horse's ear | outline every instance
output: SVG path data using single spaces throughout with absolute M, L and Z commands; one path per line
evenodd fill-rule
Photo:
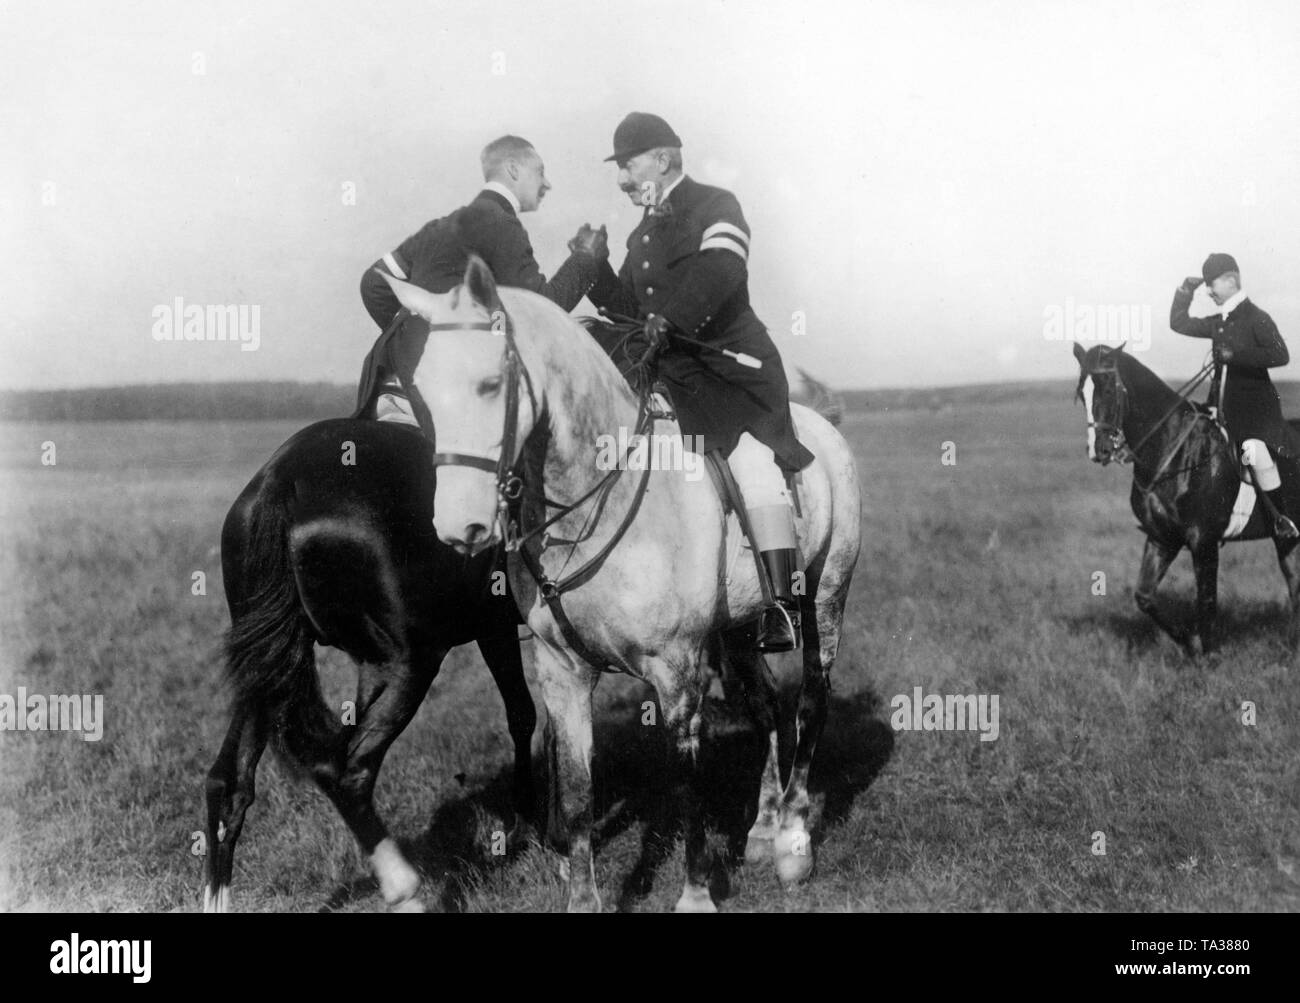
M 490 312 L 499 308 L 500 302 L 494 277 L 489 267 L 478 255 L 471 253 L 463 279 L 463 283 L 475 302 L 487 308 Z
M 397 297 L 402 306 L 419 316 L 431 321 L 437 301 L 435 295 L 420 287 L 396 278 L 385 272 L 379 272 L 387 282 Z
M 1126 342 L 1123 342 L 1113 351 L 1117 354 L 1123 352 L 1126 344 Z
M 1077 342 L 1073 344 L 1073 353 L 1076 359 L 1082 364 L 1086 355 L 1086 350 Z

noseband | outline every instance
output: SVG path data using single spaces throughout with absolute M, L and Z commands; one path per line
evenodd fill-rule
M 1147 431 L 1136 444 L 1131 445 L 1126 441 L 1123 430 L 1128 404 L 1128 392 L 1116 363 L 1112 357 L 1108 364 L 1093 370 L 1088 370 L 1080 381 L 1080 397 L 1083 378 L 1110 373 L 1115 377 L 1116 398 L 1114 422 L 1096 422 L 1091 413 L 1087 417 L 1087 426 L 1110 437 L 1118 462 L 1133 462 L 1139 451 L 1165 424 L 1168 420 L 1188 403 L 1191 394 L 1197 386 L 1213 373 L 1217 380 L 1218 364 L 1212 360 L 1176 392 L 1177 400 Z M 1187 424 L 1171 446 L 1165 450 L 1153 475 L 1146 485 L 1141 485 L 1135 472 L 1134 484 L 1148 493 L 1160 479 L 1202 418 L 1214 422 L 1220 421 L 1195 410 L 1193 421 Z
M 1118 462 L 1128 462 L 1133 458 L 1135 450 L 1130 448 L 1125 441 L 1123 427 L 1128 405 L 1128 392 L 1116 363 L 1111 359 L 1100 367 L 1086 371 L 1085 378 L 1107 375 L 1113 376 L 1115 383 L 1115 403 L 1113 421 L 1096 421 L 1092 413 L 1087 414 L 1087 427 L 1095 430 L 1096 434 L 1107 436 L 1110 440 Z
M 433 452 L 431 459 L 433 466 L 465 466 L 492 473 L 496 481 L 499 514 L 503 527 L 508 506 L 521 496 L 523 480 L 515 473 L 513 459 L 515 455 L 518 431 L 519 391 L 521 380 L 527 381 L 531 397 L 531 382 L 521 362 L 510 317 L 503 309 L 494 312 L 492 320 L 488 322 L 428 323 L 429 332 L 450 331 L 488 331 L 504 335 L 506 344 L 504 357 L 506 401 L 500 455 L 496 460 L 487 457 L 453 452 Z M 406 390 L 416 406 L 417 417 L 426 435 L 436 444 L 436 431 L 432 426 L 430 413 L 418 389 L 413 384 Z
M 598 571 L 631 526 L 647 490 L 652 463 L 646 462 L 621 522 L 603 546 L 581 566 L 556 580 L 547 575 L 536 555 L 523 545 L 539 535 L 543 552 L 551 542 L 547 529 L 589 501 L 596 498 L 596 513 L 578 540 L 565 541 L 574 545 L 590 537 L 610 492 L 628 467 L 625 456 L 592 487 L 572 503 L 557 503 L 541 495 L 542 506 L 557 512 L 529 529 L 522 527 L 522 509 L 512 519 L 512 510 L 522 497 L 523 481 L 513 463 L 518 437 L 519 392 L 521 383 L 527 386 L 535 415 L 537 410 L 532 381 L 518 351 L 512 322 L 504 309 L 497 310 L 491 322 L 429 324 L 429 331 L 482 330 L 505 334 L 505 357 L 506 403 L 500 456 L 496 459 L 454 452 L 434 452 L 431 459 L 434 466 L 466 466 L 494 474 L 496 482 L 499 543 L 509 552 L 518 552 L 571 649 L 596 668 L 606 663 L 588 648 L 566 615 L 560 599 L 565 592 L 586 582 Z M 648 390 L 641 394 L 635 439 L 644 436 L 658 418 L 668 417 L 652 407 Z M 416 386 L 408 387 L 422 429 L 437 446 L 431 415 Z

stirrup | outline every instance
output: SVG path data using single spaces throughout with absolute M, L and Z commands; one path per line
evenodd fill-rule
M 1279 514 L 1275 520 L 1273 535 L 1279 539 L 1291 539 L 1300 538 L 1300 531 L 1292 520 L 1286 515 Z
M 800 648 L 800 615 L 798 607 L 794 605 L 788 605 L 786 601 L 779 599 L 763 609 L 760 619 L 757 647 L 759 652 L 764 653 L 788 652 Z

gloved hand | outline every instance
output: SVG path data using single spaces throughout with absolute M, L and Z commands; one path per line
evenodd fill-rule
M 669 344 L 669 333 L 672 329 L 672 325 L 665 317 L 658 315 L 653 315 L 644 322 L 643 331 L 645 346 L 641 358 L 642 363 L 652 361 Z
M 1216 342 L 1213 347 L 1213 358 L 1216 363 L 1227 363 L 1231 362 L 1234 355 L 1232 347 L 1225 343 Z
M 1200 276 L 1187 276 L 1184 280 L 1180 288 L 1184 291 L 1189 292 L 1194 292 L 1196 288 L 1202 284 L 1202 280 Z
M 568 243 L 568 249 L 572 253 L 594 258 L 597 262 L 606 260 L 609 256 L 606 227 L 602 224 L 599 230 L 594 229 L 588 224 L 584 223 L 579 229 L 577 233 Z

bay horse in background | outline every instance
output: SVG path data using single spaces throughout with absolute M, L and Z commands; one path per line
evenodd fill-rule
M 522 670 L 516 606 L 505 590 L 504 566 L 491 553 L 468 559 L 438 541 L 431 525 L 435 484 L 430 441 L 410 426 L 339 418 L 310 425 L 289 439 L 254 476 L 229 511 L 222 530 L 222 568 L 232 624 L 226 639 L 226 670 L 234 692 L 232 721 L 206 784 L 208 851 L 204 911 L 228 911 L 235 845 L 254 796 L 255 769 L 269 739 L 286 759 L 310 775 L 340 812 L 376 872 L 383 898 L 396 911 L 420 911 L 420 875 L 389 836 L 372 802 L 376 778 L 387 749 L 413 718 L 449 649 L 475 640 L 503 698 L 514 751 L 515 840 L 528 827 L 534 811 L 530 745 L 536 713 Z M 314 643 L 345 651 L 359 665 L 354 724 L 324 703 L 316 670 Z
M 653 684 L 685 792 L 686 877 L 678 911 L 716 911 L 709 886 L 712 869 L 704 828 L 699 763 L 703 702 L 712 675 L 725 657 L 749 696 L 749 707 L 770 741 L 755 820 L 746 847 L 746 860 L 771 860 L 785 883 L 803 880 L 813 871 L 813 850 L 807 829 L 809 770 L 827 713 L 830 673 L 840 641 L 843 612 L 860 546 L 860 491 L 853 456 L 842 436 L 820 414 L 792 404 L 796 432 L 817 458 L 800 476 L 796 525 L 805 565 L 802 610 L 802 656 L 757 658 L 752 634 L 741 631 L 762 609 L 762 590 L 755 562 L 741 554 L 741 531 L 710 479 L 644 461 L 637 465 L 631 444 L 601 461 L 601 441 L 653 443 L 654 455 L 681 443 L 677 427 L 636 396 L 607 354 L 577 322 L 554 304 L 526 290 L 497 287 L 484 262 L 472 255 L 462 285 L 441 296 L 385 275 L 403 305 L 437 333 L 428 337 L 411 379 L 412 399 L 437 432 L 438 494 L 433 521 L 442 540 L 471 555 L 505 542 L 512 590 L 536 639 L 536 669 L 548 715 L 546 735 L 551 783 L 551 839 L 563 855 L 570 911 L 600 911 L 592 848 L 592 693 L 602 671 L 622 671 Z
M 1100 464 L 1133 461 L 1134 471 L 1129 503 L 1146 538 L 1135 596 L 1136 604 L 1190 655 L 1214 650 L 1219 556 L 1243 482 L 1234 446 L 1212 414 L 1175 391 L 1128 353 L 1101 345 L 1085 350 L 1076 343 L 1073 350 L 1081 369 L 1075 397 L 1084 404 L 1089 458 Z M 1170 565 L 1184 547 L 1192 555 L 1197 593 L 1195 624 L 1191 630 L 1176 623 L 1159 608 L 1155 594 Z M 1287 641 L 1294 652 L 1300 644 L 1300 555 L 1295 540 L 1276 539 L 1275 545 L 1288 592 L 1290 613 Z M 1287 510 L 1300 511 L 1300 469 L 1294 460 L 1278 457 Z M 1231 540 L 1271 539 L 1272 519 L 1262 505 L 1256 505 L 1244 527 Z

